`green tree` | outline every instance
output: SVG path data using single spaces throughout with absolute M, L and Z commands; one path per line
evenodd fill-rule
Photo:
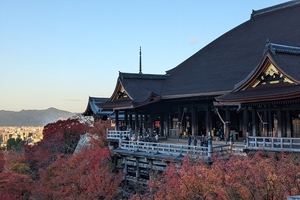
M 22 147 L 25 143 L 25 141 L 19 138 L 15 139 L 16 138 L 11 138 L 7 140 L 7 148 L 8 150 L 15 149 L 17 151 L 21 151 L 22 149 Z

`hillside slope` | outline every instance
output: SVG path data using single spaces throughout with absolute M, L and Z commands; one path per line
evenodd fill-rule
M 75 115 L 76 114 L 71 112 L 55 109 L 57 108 L 49 108 L 45 110 L 22 110 L 18 112 L 0 110 L 0 126 L 44 126 L 49 123 L 55 122 L 59 119 L 66 119 Z

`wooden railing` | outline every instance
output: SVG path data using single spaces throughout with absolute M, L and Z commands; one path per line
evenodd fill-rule
M 203 155 L 207 155 L 208 151 L 208 147 L 194 146 L 184 145 L 172 144 L 164 143 L 144 142 L 139 141 L 121 140 L 120 145 L 119 143 L 119 148 L 134 151 L 144 151 L 148 153 L 162 153 L 171 155 L 180 155 L 184 156 L 188 154 L 188 153 L 192 153 L 195 154 L 195 153 Z
M 251 136 L 247 136 L 246 144 L 246 148 L 248 149 L 257 150 L 263 150 L 276 151 L 295 152 L 300 152 L 300 138 L 288 138 L 268 137 L 263 137 Z
M 111 139 L 115 140 L 124 139 L 125 141 L 126 137 L 130 138 L 130 131 L 124 131 L 108 130 L 109 129 L 106 130 L 107 134 L 107 139 Z
M 143 142 L 139 141 L 121 140 L 120 139 L 119 147 L 119 149 L 122 149 L 132 151 L 143 151 L 147 153 L 165 154 L 175 156 L 186 156 L 187 154 L 201 156 L 212 156 L 213 153 L 223 154 L 227 154 L 233 151 L 230 150 L 230 145 L 225 145 L 215 146 L 209 145 L 208 147 L 200 146 L 183 145 L 166 143 Z
M 146 142 L 140 141 L 134 141 L 130 140 L 130 131 L 123 131 L 107 130 L 107 139 L 115 140 L 119 140 L 119 149 L 123 149 L 131 151 L 143 151 L 149 153 L 158 153 L 158 154 L 162 153 L 171 155 L 186 156 L 187 154 L 191 154 L 205 156 L 212 156 L 212 153 L 224 154 L 233 153 L 239 153 L 242 151 L 235 151 L 234 146 L 227 145 L 208 145 L 208 147 L 202 146 L 182 145 L 178 144 L 166 143 Z

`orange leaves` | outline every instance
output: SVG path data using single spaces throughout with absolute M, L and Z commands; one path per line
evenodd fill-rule
M 151 180 L 149 186 L 151 195 L 157 197 L 154 199 L 222 199 L 226 200 L 237 199 L 251 199 L 255 200 L 266 199 L 284 199 L 288 196 L 296 195 L 300 193 L 300 174 L 299 159 L 297 154 L 285 154 L 265 152 L 257 152 L 256 154 L 245 157 L 234 156 L 227 160 L 222 160 L 217 157 L 212 165 L 208 165 L 201 161 L 196 161 L 186 158 L 180 169 L 171 165 L 161 178 Z M 145 197 L 150 197 L 148 193 Z
M 41 183 L 34 192 L 34 196 L 38 196 L 43 199 L 49 198 L 54 199 L 96 199 L 100 198 L 107 199 L 111 199 L 118 192 L 117 188 L 122 180 L 122 174 L 113 174 L 108 162 L 110 159 L 110 153 L 108 148 L 83 148 L 81 152 L 67 157 L 63 156 L 59 158 L 45 170 L 40 170 L 41 178 Z
M 111 166 L 111 153 L 106 145 L 105 136 L 105 126 L 100 124 L 92 129 L 94 136 L 92 136 L 91 145 L 83 148 L 74 155 L 73 152 L 81 135 L 87 131 L 86 125 L 79 123 L 78 120 L 66 120 L 47 125 L 44 129 L 44 139 L 36 145 L 32 146 L 24 146 L 24 152 L 17 152 L 13 151 L 7 152 L 0 152 L 0 199 L 91 199 L 111 199 L 119 192 L 118 188 L 122 180 L 122 173 L 114 174 Z
M 1 173 L 0 174 L 0 199 L 28 199 L 31 193 L 30 192 L 32 185 L 32 181 L 28 176 L 15 173 L 14 172 L 5 170 Z
M 4 169 L 5 163 L 4 156 L 2 151 L 0 151 L 0 174 Z

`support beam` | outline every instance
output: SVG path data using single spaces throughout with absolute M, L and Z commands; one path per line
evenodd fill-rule
M 183 119 L 182 120 L 183 117 L 183 108 L 179 106 L 178 107 L 178 124 L 179 134 L 182 135 L 183 133 L 183 123 L 182 125 Z
M 197 107 L 192 104 L 191 109 L 191 116 L 192 120 L 191 118 L 192 130 L 192 135 L 194 136 L 198 136 L 198 120 L 197 111 Z
M 266 136 L 271 137 L 272 137 L 274 125 L 274 119 L 273 112 L 270 110 L 267 111 L 268 115 L 268 135 Z
M 257 136 L 257 117 L 256 108 L 254 107 L 252 107 L 252 122 L 251 120 L 252 126 L 252 136 Z
M 166 136 L 169 137 L 170 123 L 170 113 L 167 113 L 166 118 Z
M 119 112 L 117 109 L 115 112 L 115 130 L 119 130 Z
M 291 115 L 291 111 L 289 110 L 287 110 L 286 113 L 286 122 L 285 120 L 286 125 L 286 129 L 287 137 L 292 137 L 292 122 L 291 118 L 292 119 Z
M 124 122 L 127 130 L 128 124 L 129 126 L 128 119 L 128 114 L 126 110 L 124 113 Z
M 249 115 L 248 107 L 246 105 L 243 109 L 243 118 L 242 123 L 243 121 L 242 125 L 243 139 L 247 138 L 246 137 L 246 134 L 248 131 Z
M 132 131 L 133 125 L 132 114 L 130 114 L 129 117 L 129 124 Z
M 138 132 L 139 128 L 139 116 L 137 111 L 135 111 L 135 132 Z
M 278 123 L 277 128 L 277 135 L 278 137 L 282 137 L 283 136 L 282 131 L 282 122 L 283 124 L 282 116 L 282 112 L 280 107 L 277 111 L 277 119 Z
M 267 137 L 268 129 L 268 112 L 265 110 L 263 113 L 263 119 L 262 117 L 263 121 L 263 126 L 262 135 L 260 136 Z
M 153 135 L 153 116 L 152 112 L 149 116 L 150 126 L 150 134 Z
M 148 170 L 149 176 L 149 180 L 152 180 L 153 178 L 153 160 L 149 160 L 149 172 Z
M 286 121 L 287 115 L 287 111 L 282 109 L 282 106 L 281 109 L 281 115 L 282 115 L 281 119 L 282 123 L 281 122 L 282 128 L 281 126 L 282 133 L 282 137 L 287 137 L 287 133 L 286 129 L 287 131 L 286 125 L 287 125 Z
M 140 171 L 139 162 L 139 158 L 136 158 L 136 176 L 137 182 L 139 180 L 140 176 Z
M 165 136 L 164 133 L 164 116 L 166 116 L 162 113 L 161 112 L 160 119 L 160 136 Z
M 229 139 L 230 131 L 231 127 L 230 126 L 231 124 L 230 111 L 229 107 L 226 107 L 225 112 L 225 131 L 224 129 L 225 133 L 225 138 L 228 139 Z
M 211 109 L 211 105 L 210 107 L 209 103 L 207 103 L 206 108 L 206 133 L 209 134 L 207 133 L 211 132 L 212 128 L 212 120 Z

